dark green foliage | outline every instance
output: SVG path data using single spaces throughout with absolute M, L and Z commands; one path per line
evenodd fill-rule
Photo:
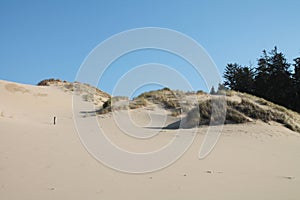
M 234 64 L 230 63 L 232 64 L 228 64 L 225 69 L 224 76 L 225 80 L 224 85 L 229 87 L 230 89 L 242 92 L 250 93 L 250 95 L 253 91 L 254 75 L 253 69 L 252 69 L 249 67 L 245 66 L 243 67 L 235 63 Z
M 210 91 L 210 94 L 213 95 L 217 94 L 216 93 L 215 88 L 214 90 L 214 86 L 213 85 Z
M 258 66 L 256 70 L 255 83 L 255 95 L 262 97 L 279 104 L 284 105 L 290 108 L 292 107 L 292 103 L 289 98 L 292 92 L 292 87 L 293 89 L 292 83 L 291 74 L 289 69 L 290 65 L 286 60 L 283 54 L 278 52 L 276 47 L 270 52 L 270 56 L 264 51 L 264 55 L 259 59 Z
M 294 65 L 293 63 L 294 69 L 293 79 L 294 89 L 294 97 L 295 95 L 294 102 L 295 110 L 299 112 L 300 112 L 300 57 L 294 59 Z
M 300 58 L 294 59 L 294 74 L 292 74 L 290 68 L 291 64 L 287 62 L 285 57 L 282 52 L 278 52 L 277 47 L 273 47 L 275 48 L 269 53 L 264 50 L 262 56 L 258 60 L 257 66 L 253 69 L 247 66 L 243 67 L 235 63 L 233 64 L 228 64 L 225 69 L 224 76 L 225 80 L 223 84 L 232 90 L 234 90 L 251 94 L 261 97 L 278 104 L 292 109 L 296 111 L 300 112 Z

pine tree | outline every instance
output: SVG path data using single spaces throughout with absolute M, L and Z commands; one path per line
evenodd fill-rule
M 263 56 L 259 59 L 258 63 L 258 67 L 256 69 L 256 73 L 254 87 L 254 93 L 258 96 L 265 98 L 274 102 L 291 108 L 293 103 L 289 97 L 291 95 L 293 86 L 292 85 L 291 73 L 289 69 L 290 65 L 287 61 L 285 57 L 282 53 L 277 51 L 277 47 L 273 47 L 275 48 L 270 52 L 270 56 L 267 55 L 266 51 L 263 51 Z
M 254 93 L 253 92 L 254 74 L 253 69 L 247 66 L 242 67 L 238 68 L 236 76 L 236 90 L 238 91 L 245 92 L 250 94 Z
M 260 59 L 258 59 L 258 65 L 255 70 L 254 87 L 254 94 L 261 97 L 265 98 L 268 96 L 269 92 L 268 84 L 270 71 L 269 66 L 269 61 L 270 59 L 268 55 L 267 54 L 266 50 L 263 50 L 263 57 L 262 55 Z
M 217 94 L 216 93 L 214 86 L 213 85 L 210 91 L 210 94 L 213 95 Z
M 294 65 L 293 63 L 294 69 L 293 79 L 294 91 L 294 109 L 298 112 L 300 112 L 300 57 L 294 59 Z
M 231 89 L 234 90 L 242 92 L 252 93 L 253 91 L 254 73 L 252 68 L 245 66 L 243 67 L 235 63 L 233 64 L 228 64 L 226 68 L 225 69 L 224 77 L 225 79 L 224 85 L 225 85 Z
M 219 83 L 218 86 L 218 92 L 221 91 L 223 91 L 227 89 L 224 84 Z
M 230 63 L 226 65 L 225 71 L 223 77 L 225 78 L 224 85 L 228 87 L 230 89 L 235 90 L 236 86 L 236 78 L 237 70 L 240 66 L 236 63 Z

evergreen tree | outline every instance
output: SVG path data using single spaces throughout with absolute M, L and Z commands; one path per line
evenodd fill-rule
M 230 89 L 242 92 L 250 93 L 255 95 L 300 112 L 300 57 L 295 59 L 294 60 L 294 73 L 292 74 L 290 70 L 290 63 L 288 63 L 283 53 L 278 52 L 276 45 L 269 54 L 264 49 L 263 54 L 258 60 L 258 63 L 255 69 L 246 66 L 244 67 L 235 63 L 227 64 L 223 75 L 225 79 L 224 85 Z
M 237 69 L 236 80 L 236 90 L 238 91 L 245 92 L 250 94 L 254 93 L 253 92 L 254 74 L 253 69 L 247 66 L 245 66 Z
M 218 91 L 223 91 L 227 89 L 224 84 L 219 83 L 218 87 Z
M 268 97 L 269 91 L 268 84 L 270 71 L 269 66 L 269 61 L 270 59 L 265 50 L 263 50 L 263 55 L 258 61 L 258 65 L 256 69 L 255 69 L 254 88 L 254 94 L 261 97 L 265 98 Z
M 297 112 L 300 112 L 300 57 L 294 59 L 294 65 L 293 63 L 294 69 L 293 79 L 294 91 L 294 107 Z
M 226 65 L 225 71 L 223 77 L 225 78 L 224 85 L 228 87 L 230 89 L 235 90 L 236 88 L 236 78 L 237 70 L 240 66 L 236 63 L 230 63 Z
M 230 89 L 242 92 L 252 93 L 253 91 L 254 73 L 252 68 L 245 66 L 243 67 L 235 63 L 233 64 L 228 64 L 226 68 L 225 69 L 224 77 L 225 79 L 224 85 L 230 88 Z
M 290 70 L 289 69 L 290 65 L 287 61 L 285 57 L 282 53 L 277 51 L 277 47 L 273 47 L 275 48 L 270 52 L 270 56 L 266 53 L 265 49 L 263 52 L 263 56 L 258 60 L 258 66 L 256 69 L 256 74 L 254 84 L 254 94 L 261 97 L 265 98 L 278 104 L 283 105 L 290 108 L 293 106 L 293 103 L 289 97 L 291 95 L 293 86 L 291 76 Z
M 210 91 L 210 94 L 213 95 L 217 94 L 216 93 L 214 86 L 213 85 Z

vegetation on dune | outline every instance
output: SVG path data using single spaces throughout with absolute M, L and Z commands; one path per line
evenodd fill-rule
M 198 125 L 206 125 L 210 124 L 213 125 L 217 125 L 225 123 L 242 123 L 249 122 L 249 118 L 241 112 L 230 106 L 233 102 L 220 99 L 217 98 L 213 99 L 209 99 L 204 101 L 200 101 L 198 107 L 194 108 L 189 112 L 187 114 L 187 121 L 192 120 L 198 120 Z M 198 112 L 200 116 L 196 118 L 197 114 Z M 194 122 L 191 124 L 195 124 Z
M 161 90 L 146 92 L 131 100 L 125 97 L 115 97 L 111 98 L 103 104 L 103 107 L 96 113 L 100 114 L 104 114 L 112 111 L 112 109 L 116 110 L 129 109 L 134 109 L 148 106 L 152 104 L 156 104 L 162 106 L 162 108 L 169 110 L 172 117 L 182 116 L 184 120 L 184 127 L 189 128 L 201 125 L 206 125 L 210 124 L 213 125 L 237 123 L 244 123 L 256 120 L 260 120 L 264 122 L 274 121 L 282 124 L 288 128 L 294 131 L 300 132 L 300 119 L 299 114 L 261 98 L 249 94 L 228 90 L 226 92 L 226 96 L 217 94 L 225 93 L 225 90 L 219 90 L 213 95 L 208 95 L 205 93 L 189 93 L 177 92 L 170 90 L 163 89 Z M 192 106 L 185 108 L 180 108 L 185 105 L 178 100 L 183 96 L 195 95 L 196 94 L 198 98 L 198 103 L 196 107 Z M 186 111 L 182 114 L 182 110 Z
M 274 121 L 282 124 L 288 128 L 294 131 L 300 132 L 300 115 L 284 107 L 271 102 L 259 97 L 249 94 L 226 89 L 223 85 L 219 85 L 218 90 L 212 89 L 210 95 L 202 91 L 194 92 L 190 92 L 174 91 L 168 88 L 164 88 L 160 90 L 146 92 L 131 100 L 127 97 L 111 97 L 107 94 L 86 84 L 76 83 L 70 83 L 56 79 L 49 79 L 40 82 L 38 85 L 55 85 L 67 91 L 79 92 L 84 101 L 95 102 L 95 98 L 103 98 L 100 109 L 95 112 L 98 114 L 105 114 L 115 110 L 135 109 L 155 105 L 169 111 L 171 116 L 176 117 L 181 116 L 184 120 L 184 126 L 187 128 L 194 127 L 200 125 L 214 125 L 232 123 L 244 123 L 256 120 L 260 120 L 266 122 Z M 196 102 L 192 103 L 190 100 L 196 96 Z
M 300 57 L 294 59 L 292 64 L 288 62 L 283 53 L 279 52 L 278 51 L 276 46 L 269 54 L 264 50 L 262 56 L 258 60 L 257 67 L 242 66 L 236 63 L 228 63 L 225 69 L 224 76 L 225 80 L 224 85 L 228 87 L 229 89 L 241 92 L 249 93 L 286 107 L 295 111 L 300 112 Z
M 130 109 L 135 109 L 147 106 L 147 100 L 141 97 L 141 98 L 134 99 L 133 101 L 130 101 L 129 106 Z
M 268 105 L 270 106 L 265 106 L 268 101 L 264 101 L 264 105 L 260 105 L 254 100 L 262 100 L 258 98 L 250 95 L 245 96 L 242 93 L 240 102 L 227 99 L 225 104 L 221 103 L 224 101 L 219 101 L 219 103 L 217 99 L 211 100 L 213 99 L 206 100 L 202 102 L 199 102 L 199 108 L 195 108 L 190 111 L 187 115 L 187 120 L 198 120 L 199 125 L 207 125 L 209 124 L 216 125 L 224 123 L 243 123 L 248 122 L 252 120 L 260 120 L 266 122 L 274 121 L 282 124 L 288 128 L 294 131 L 300 132 L 299 119 L 299 115 L 287 109 L 269 102 Z M 195 112 L 199 112 L 199 118 L 193 117 L 196 116 Z M 214 106 L 214 112 L 212 112 L 212 106 Z M 235 93 L 238 95 L 241 93 Z
M 186 93 L 179 91 L 174 91 L 168 88 L 164 88 L 160 90 L 146 92 L 141 94 L 132 100 L 129 100 L 127 97 L 125 102 L 124 98 L 116 97 L 111 98 L 106 102 L 103 104 L 102 108 L 97 111 L 100 114 L 104 114 L 112 111 L 112 109 L 117 110 L 131 109 L 135 109 L 148 106 L 149 105 L 154 104 L 163 108 L 171 111 L 171 115 L 175 117 L 181 114 L 181 110 L 180 102 L 179 100 L 181 96 L 186 95 L 191 95 L 190 93 Z M 119 105 L 122 100 L 124 101 L 123 104 Z M 195 95 L 195 92 L 191 94 Z
M 50 79 L 46 79 L 41 81 L 36 85 L 41 86 L 52 86 L 64 91 L 64 92 L 68 92 L 81 96 L 82 100 L 84 101 L 93 103 L 95 105 L 102 105 L 106 100 L 110 98 L 110 95 L 100 90 L 99 89 L 88 84 L 76 82 L 70 82 L 64 81 L 57 79 L 52 78 Z
M 178 90 L 177 94 L 176 91 L 172 91 L 172 90 L 168 88 L 164 88 L 160 90 L 147 92 L 143 93 L 136 98 L 136 99 L 140 99 L 141 98 L 146 99 L 151 102 L 153 103 L 162 105 L 164 108 L 169 109 L 175 109 L 181 106 L 180 105 L 178 99 L 180 95 Z
M 138 98 L 130 101 L 128 98 L 129 97 L 124 97 L 116 96 L 118 97 L 113 97 L 108 99 L 107 101 L 103 103 L 102 108 L 98 110 L 97 111 L 98 114 L 105 114 L 110 112 L 113 110 L 122 110 L 131 109 L 135 109 L 147 106 L 147 100 L 146 100 L 143 98 Z
M 64 82 L 66 83 L 66 81 L 62 81 L 59 79 L 49 78 L 51 79 L 46 79 L 41 81 L 36 85 L 39 86 L 50 86 L 51 83 Z

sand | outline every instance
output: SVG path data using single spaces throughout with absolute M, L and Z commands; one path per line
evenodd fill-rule
M 279 124 L 273 123 L 268 124 L 258 121 L 240 125 L 225 125 L 221 136 L 217 144 L 209 156 L 202 160 L 198 159 L 199 149 L 203 141 L 207 127 L 198 128 L 194 142 L 185 154 L 171 166 L 155 172 L 142 174 L 130 174 L 113 170 L 99 162 L 90 155 L 82 144 L 76 131 L 72 111 L 72 94 L 55 87 L 38 87 L 4 81 L 0 81 L 0 199 L 6 200 L 69 199 L 103 199 L 107 200 L 126 199 L 187 199 L 191 200 L 196 199 L 271 199 L 300 199 L 300 138 L 298 133 L 293 132 Z M 138 140 L 123 134 L 114 122 L 113 117 L 109 114 L 99 117 L 95 117 L 107 135 L 116 145 L 133 152 L 145 152 L 152 151 L 168 143 L 172 138 L 176 137 L 176 130 L 160 130 L 158 134 L 150 139 Z M 131 111 L 132 118 L 140 129 L 149 124 L 146 108 Z M 57 116 L 57 125 L 53 124 L 53 116 Z M 155 126 L 160 120 L 154 120 L 150 126 Z M 158 113 L 154 119 L 159 118 L 159 109 L 154 111 Z M 168 118 L 168 123 L 174 119 Z M 188 134 L 191 130 L 184 130 Z

